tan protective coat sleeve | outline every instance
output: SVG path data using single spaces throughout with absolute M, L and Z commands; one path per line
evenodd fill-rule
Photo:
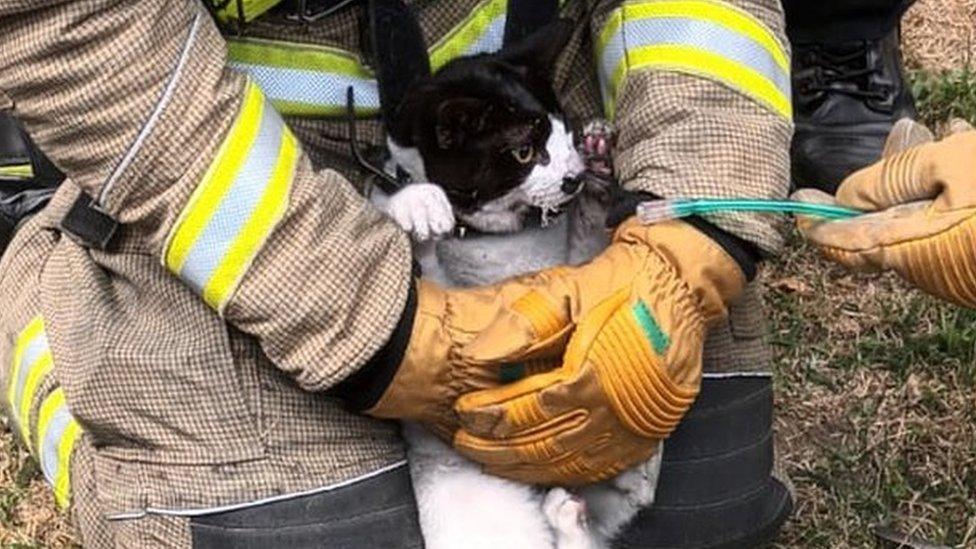
M 709 0 L 703 1 L 633 0 L 600 2 L 595 6 L 592 28 L 597 66 L 607 112 L 611 112 L 618 132 L 614 169 L 626 189 L 664 197 L 783 198 L 788 190 L 790 168 L 788 151 L 793 128 L 789 112 L 789 49 L 780 2 L 773 0 Z M 781 222 L 773 216 L 753 214 L 728 214 L 708 217 L 715 225 L 750 242 L 766 253 L 774 253 L 782 246 Z
M 0 2 L 0 97 L 10 96 L 16 113 L 42 148 L 71 179 L 97 200 L 103 209 L 125 225 L 126 243 L 152 254 L 197 290 L 230 324 L 256 337 L 269 357 L 311 391 L 327 388 L 357 369 L 383 344 L 400 317 L 410 281 L 410 249 L 405 236 L 361 198 L 346 180 L 331 170 L 315 173 L 299 146 L 284 147 L 291 135 L 259 93 L 241 75 L 227 68 L 225 43 L 199 1 L 34 1 Z M 253 175 L 249 162 L 273 166 L 278 201 L 260 211 L 226 202 L 242 195 L 237 186 L 249 184 L 266 198 L 274 193 Z M 244 246 L 232 255 L 193 239 L 221 222 L 245 217 L 250 224 L 231 240 Z M 202 181 L 217 189 L 229 165 L 237 174 L 227 194 L 201 192 Z M 254 142 L 232 137 L 248 134 L 247 109 L 260 114 Z M 280 130 L 270 150 L 279 156 L 270 163 L 261 144 L 269 128 Z M 167 255 L 181 239 L 194 245 L 184 246 L 181 272 Z M 190 269 L 218 272 L 216 284 Z

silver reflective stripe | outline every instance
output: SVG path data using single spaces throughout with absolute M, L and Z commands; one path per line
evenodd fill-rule
M 600 70 L 597 71 L 602 94 L 604 101 L 611 101 L 611 94 L 610 90 L 612 78 L 619 64 L 624 58 L 626 54 L 626 48 L 624 44 L 624 34 L 618 29 L 604 46 L 602 57 L 600 61 Z M 619 13 L 614 16 L 620 17 Z
M 504 40 L 504 32 L 507 19 L 507 15 L 504 13 L 494 19 L 479 38 L 465 49 L 465 55 L 473 55 L 483 53 L 493 53 L 498 51 L 502 48 Z
M 302 69 L 277 67 L 232 61 L 228 65 L 251 76 L 271 101 L 284 101 L 317 107 L 332 111 L 345 109 L 347 87 L 353 87 L 355 94 L 355 102 L 357 109 L 379 109 L 379 98 L 376 80 L 357 78 L 342 74 Z
M 605 79 L 612 76 L 624 57 L 623 37 L 626 37 L 627 49 L 656 45 L 680 45 L 701 49 L 737 62 L 750 68 L 766 77 L 788 98 L 791 93 L 790 75 L 782 68 L 765 48 L 748 37 L 720 25 L 704 20 L 680 17 L 664 17 L 629 20 L 624 22 L 621 29 L 606 46 L 601 65 Z
M 118 179 L 129 166 L 158 121 L 163 111 L 172 99 L 178 81 L 189 58 L 191 48 L 195 42 L 201 24 L 203 8 L 199 7 L 196 13 L 187 37 L 175 66 L 168 78 L 162 94 L 146 122 L 120 162 L 111 173 L 98 196 L 98 203 L 104 206 L 106 198 Z
M 243 165 L 238 171 L 234 180 L 207 224 L 189 252 L 179 276 L 198 292 L 202 292 L 230 247 L 252 215 L 265 192 L 279 158 L 284 131 L 283 121 L 273 108 L 266 105 L 263 109 L 258 132 Z
M 11 403 L 14 408 L 15 415 L 20 408 L 27 379 L 34 366 L 44 353 L 49 350 L 49 346 L 45 331 L 41 331 L 26 346 L 20 361 L 16 383 L 14 390 L 14 395 Z M 26 418 L 19 418 L 18 416 L 17 421 L 22 423 L 26 423 Z
M 719 373 L 702 373 L 702 379 L 722 379 L 748 377 L 749 378 L 772 378 L 772 372 L 723 372 Z
M 55 486 L 59 465 L 59 450 L 62 437 L 73 418 L 69 411 L 67 406 L 62 404 L 53 414 L 44 433 L 44 438 L 40 441 L 39 452 L 39 459 L 42 471 L 50 484 Z

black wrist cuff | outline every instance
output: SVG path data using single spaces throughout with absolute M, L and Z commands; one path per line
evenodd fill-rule
M 385 345 L 361 368 L 337 385 L 330 389 L 329 394 L 344 401 L 348 410 L 359 413 L 373 407 L 378 402 L 392 382 L 402 362 L 410 340 L 417 308 L 417 291 L 416 276 L 412 276 L 406 303 L 398 323 Z M 414 264 L 414 275 L 418 274 L 418 266 Z
M 753 244 L 731 233 L 727 232 L 698 216 L 694 216 L 681 219 L 709 237 L 719 245 L 737 262 L 747 281 L 751 282 L 757 276 L 758 264 L 762 259 L 760 252 Z M 642 202 L 661 198 L 652 194 L 614 189 L 613 200 L 607 219 L 607 225 L 611 228 L 615 227 L 635 214 L 637 206 Z

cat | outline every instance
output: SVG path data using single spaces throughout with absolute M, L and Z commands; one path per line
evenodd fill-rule
M 609 243 L 605 223 L 610 185 L 600 178 L 586 178 L 586 165 L 553 90 L 551 69 L 573 30 L 570 23 L 561 19 L 501 52 L 458 58 L 410 87 L 388 129 L 389 173 L 405 173 L 411 182 L 392 195 L 375 195 L 374 202 L 416 240 L 415 253 L 426 277 L 447 286 L 477 286 L 550 266 L 581 263 L 597 255 Z M 417 424 L 403 425 L 424 538 L 428 548 L 595 549 L 602 547 L 642 508 L 652 503 L 660 466 L 661 448 L 651 460 L 609 481 L 571 492 L 561 488 L 543 489 L 490 476 Z M 608 124 L 593 123 L 586 130 L 589 153 L 599 157 L 606 170 L 605 148 L 610 136 Z

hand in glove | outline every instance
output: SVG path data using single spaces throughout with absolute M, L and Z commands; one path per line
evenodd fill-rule
M 378 385 L 383 391 L 362 411 L 374 417 L 420 421 L 446 440 L 450 440 L 458 426 L 452 408 L 457 398 L 464 393 L 499 385 L 504 377 L 503 366 L 508 360 L 495 360 L 498 349 L 513 346 L 530 351 L 536 348 L 552 349 L 554 353 L 562 352 L 571 326 L 561 318 L 545 317 L 548 311 L 531 305 L 539 297 L 531 289 L 540 279 L 536 276 L 526 276 L 491 286 L 467 289 L 445 289 L 423 280 L 417 281 L 416 306 L 407 308 L 412 323 L 408 329 L 409 337 L 397 368 L 385 368 L 379 373 L 370 373 L 368 385 L 373 391 Z M 480 347 L 485 353 L 477 350 L 461 355 L 460 349 L 480 335 Z M 345 394 L 365 392 L 362 387 L 355 385 L 344 388 Z
M 891 155 L 881 161 L 850 176 L 838 189 L 836 203 L 873 212 L 850 220 L 816 223 L 806 218 L 798 223 L 805 236 L 819 247 L 827 257 L 855 271 L 892 270 L 924 291 L 960 305 L 976 308 L 976 131 L 957 132 L 940 142 L 928 142 Z M 796 197 L 805 200 L 818 199 L 808 191 L 801 191 Z
M 676 222 L 645 226 L 633 219 L 620 226 L 610 247 L 600 256 L 582 267 L 556 269 L 540 274 L 537 285 L 522 304 L 537 335 L 564 334 L 567 326 L 575 327 L 560 368 L 512 384 L 465 395 L 456 404 L 463 430 L 455 436 L 455 447 L 466 456 L 485 465 L 491 474 L 531 483 L 575 485 L 606 479 L 652 456 L 659 441 L 671 433 L 697 396 L 700 384 L 703 338 L 707 322 L 725 316 L 727 303 L 740 293 L 746 281 L 738 265 L 721 247 L 687 224 Z M 505 340 L 506 325 L 500 324 L 489 328 L 461 350 L 462 360 L 470 368 L 487 368 L 505 361 L 550 357 L 560 349 L 546 345 L 543 337 Z

